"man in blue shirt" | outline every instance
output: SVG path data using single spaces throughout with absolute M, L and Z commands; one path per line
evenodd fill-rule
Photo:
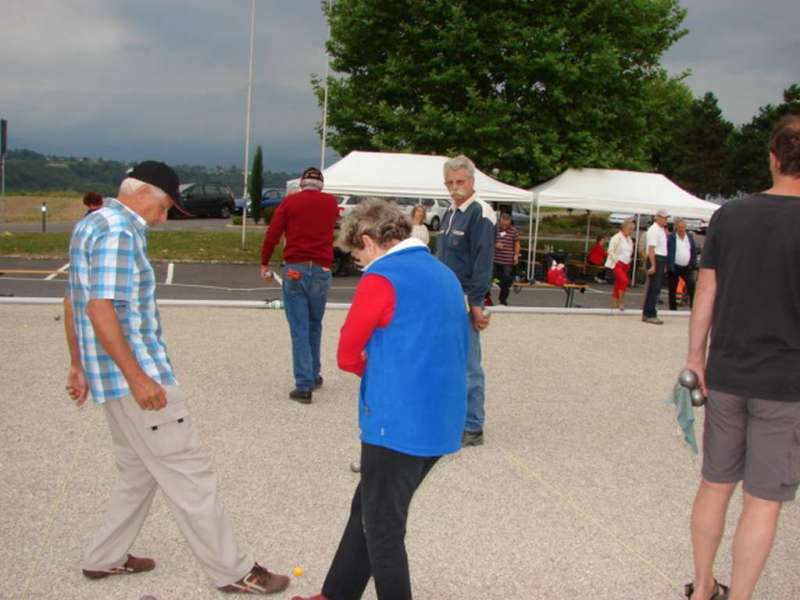
M 480 332 L 489 326 L 489 318 L 484 312 L 484 300 L 489 289 L 494 259 L 496 216 L 494 210 L 479 198 L 474 188 L 475 165 L 464 155 L 449 159 L 444 166 L 445 184 L 454 203 L 444 215 L 437 244 L 437 257 L 454 271 L 462 287 L 469 309 L 472 326 L 470 330 L 470 346 L 467 367 L 467 414 L 462 442 L 464 446 L 483 445 L 483 436 L 485 389 L 485 378 L 481 363 Z
M 146 517 L 157 489 L 161 488 L 181 531 L 214 585 L 224 592 L 265 594 L 281 591 L 289 585 L 288 577 L 272 574 L 241 551 L 234 537 L 232 525 L 219 499 L 216 476 L 192 423 L 188 407 L 179 388 L 163 341 L 155 292 L 155 275 L 146 253 L 148 227 L 165 221 L 170 207 L 179 206 L 178 175 L 164 163 L 147 160 L 135 167 L 121 184 L 118 197 L 77 223 L 71 239 L 69 287 L 65 302 L 65 326 L 70 358 L 66 390 L 79 407 L 91 393 L 94 402 L 103 406 L 110 429 L 119 478 L 101 525 L 86 548 L 82 563 L 84 577 L 94 579 L 152 570 L 156 562 L 128 554 Z

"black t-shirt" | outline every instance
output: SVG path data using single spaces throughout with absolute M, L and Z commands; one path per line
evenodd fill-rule
M 731 201 L 717 210 L 711 220 L 701 258 L 701 268 L 715 269 L 717 286 L 706 375 L 709 388 L 738 395 L 784 401 L 800 401 L 800 196 L 782 196 L 766 194 L 756 194 L 739 200 Z

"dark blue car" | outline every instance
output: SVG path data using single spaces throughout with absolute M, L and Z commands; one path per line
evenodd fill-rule
M 264 188 L 262 191 L 262 198 L 261 203 L 262 211 L 268 208 L 273 208 L 278 206 L 284 197 L 282 191 L 277 188 Z M 235 214 L 241 214 L 244 203 L 244 198 L 235 198 Z M 248 215 L 252 214 L 248 206 Z

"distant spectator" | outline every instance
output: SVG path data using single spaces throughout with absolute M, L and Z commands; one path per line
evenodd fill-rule
M 411 212 L 412 229 L 411 233 L 411 237 L 416 238 L 426 245 L 429 243 L 429 233 L 425 224 L 426 214 L 426 210 L 424 206 L 418 204 L 414 206 Z
M 604 265 L 607 255 L 605 247 L 605 243 L 607 239 L 605 235 L 599 235 L 596 239 L 595 245 L 592 247 L 587 255 L 587 260 L 588 264 L 597 266 Z
M 633 242 L 632 235 L 634 228 L 634 222 L 628 219 L 621 224 L 619 232 L 610 239 L 605 267 L 612 270 L 614 277 L 614 285 L 612 293 L 612 307 L 624 310 L 624 296 L 630 281 L 629 274 L 630 264 L 633 254 Z
M 655 222 L 648 228 L 646 237 L 647 253 L 647 288 L 642 316 L 643 322 L 658 325 L 664 324 L 662 320 L 657 317 L 657 304 L 667 263 L 667 225 L 669 215 L 668 211 L 662 209 L 656 213 Z
M 675 220 L 675 232 L 668 235 L 668 258 L 667 267 L 669 278 L 669 310 L 677 310 L 677 290 L 679 279 L 684 280 L 689 306 L 692 307 L 695 287 L 694 272 L 697 268 L 697 247 L 693 235 L 687 231 L 686 224 L 683 219 L 679 218 Z
M 607 255 L 605 244 L 607 240 L 606 236 L 601 234 L 597 236 L 595 244 L 590 250 L 587 255 L 587 264 L 594 266 L 603 266 L 605 262 Z M 595 281 L 598 283 L 605 283 L 605 269 L 602 269 L 595 277 Z
M 500 305 L 507 305 L 509 293 L 513 280 L 513 267 L 518 264 L 521 248 L 518 230 L 512 223 L 511 214 L 501 211 L 496 234 L 494 264 L 494 274 L 499 280 L 500 288 L 499 301 Z
M 99 194 L 95 192 L 87 192 L 83 197 L 83 204 L 87 207 L 87 211 L 85 214 L 87 215 L 103 207 L 103 197 Z

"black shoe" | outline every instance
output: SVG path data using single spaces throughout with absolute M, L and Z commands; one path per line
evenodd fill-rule
M 475 431 L 471 431 L 465 430 L 462 435 L 462 447 L 475 446 L 483 445 L 484 442 L 483 437 L 483 430 Z
M 303 404 L 312 404 L 312 390 L 307 390 L 293 389 L 289 394 L 289 398 Z
M 508 306 L 508 301 L 506 300 L 500 300 L 500 305 L 507 306 Z
M 318 376 L 315 380 L 314 385 L 314 390 L 320 389 L 323 385 L 323 378 L 322 376 Z

